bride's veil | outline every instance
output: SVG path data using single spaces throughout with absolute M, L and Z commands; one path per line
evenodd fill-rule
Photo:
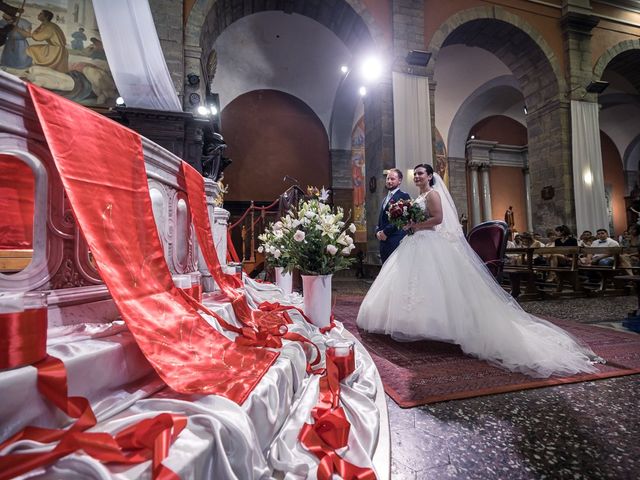
M 549 327 L 565 335 L 580 345 L 582 351 L 592 359 L 600 360 L 588 346 L 562 329 L 547 321 L 531 315 L 524 311 L 517 301 L 500 286 L 482 260 L 471 247 L 465 238 L 454 202 L 443 180 L 438 174 L 434 173 L 435 182 L 432 188 L 439 193 L 442 205 L 443 219 L 440 225 L 435 228 L 437 232 L 453 244 L 455 248 L 469 263 L 472 268 L 476 270 L 479 276 L 490 289 L 493 295 L 500 299 L 514 310 L 513 321 L 528 323 L 532 322 Z

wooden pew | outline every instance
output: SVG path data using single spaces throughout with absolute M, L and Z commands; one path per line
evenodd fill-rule
M 11 250 L 0 250 L 0 273 L 13 273 L 21 271 L 28 266 L 32 259 L 33 253 L 33 249 L 13 249 Z

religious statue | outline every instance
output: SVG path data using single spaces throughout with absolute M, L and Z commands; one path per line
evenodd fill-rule
M 507 224 L 509 229 L 513 231 L 514 226 L 515 224 L 513 208 L 512 206 L 509 206 L 505 213 L 504 218 L 505 223 Z

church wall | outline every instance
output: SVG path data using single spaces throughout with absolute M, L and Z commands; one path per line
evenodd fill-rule
M 485 140 L 496 141 L 501 144 L 523 146 L 527 144 L 527 129 L 520 123 L 508 117 L 501 115 L 497 115 L 486 118 L 479 122 L 472 128 L 470 133 L 474 135 L 476 139 Z
M 150 0 L 149 3 L 160 42 L 166 63 L 178 95 L 182 97 L 184 90 L 184 81 L 185 77 L 184 70 L 183 15 L 183 0 Z
M 389 0 L 362 0 L 362 2 L 372 16 L 378 27 L 382 32 L 387 42 L 391 43 L 393 35 L 392 28 L 392 2 Z
M 621 42 L 628 40 L 636 40 L 640 34 L 640 27 L 632 27 L 613 22 L 601 20 L 598 26 L 593 29 L 591 40 L 591 63 L 595 65 L 599 58 L 610 48 Z M 637 21 L 640 25 L 640 15 L 637 15 Z
M 493 219 L 500 220 L 504 220 L 504 214 L 509 206 L 513 206 L 515 229 L 519 232 L 527 231 L 527 225 L 525 195 L 524 180 L 522 169 L 514 167 L 498 166 L 492 166 L 490 170 L 491 206 Z M 538 229 L 542 234 L 545 226 L 539 226 Z
M 292 182 L 283 182 L 283 176 L 288 175 L 298 180 L 301 187 L 309 185 L 330 187 L 331 183 L 331 172 L 328 139 L 322 123 L 309 107 L 298 99 L 285 93 L 272 90 L 258 90 L 239 96 L 221 112 L 222 133 L 229 148 L 225 155 L 233 160 L 233 165 L 226 170 L 224 182 L 230 187 L 225 199 L 231 201 L 274 201 Z
M 613 141 L 604 133 L 600 131 L 600 136 L 602 151 L 603 170 L 605 189 L 610 189 L 612 195 L 611 201 L 613 213 L 613 221 L 614 231 L 610 233 L 612 237 L 616 237 L 621 234 L 627 227 L 627 222 L 626 209 L 624 197 L 625 193 L 625 181 L 623 167 L 621 159 L 617 149 Z M 607 225 L 603 228 L 610 228 Z
M 505 212 L 509 206 L 513 206 L 515 225 L 515 229 L 520 232 L 525 231 L 527 226 L 524 180 L 522 168 L 506 166 L 491 165 L 489 172 L 490 177 L 491 205 L 492 219 L 502 220 Z M 503 145 L 510 145 L 523 146 L 527 144 L 527 131 L 525 127 L 511 118 L 500 115 L 495 115 L 487 118 L 477 123 L 471 130 L 477 140 L 495 141 Z
M 561 13 L 559 8 L 548 7 L 519 0 L 506 0 L 499 2 L 491 2 L 476 0 L 459 0 L 444 2 L 437 0 L 425 0 L 425 45 L 429 44 L 433 35 L 449 17 L 460 11 L 473 8 L 486 7 L 490 5 L 494 5 L 520 17 L 531 25 L 543 38 L 556 55 L 561 72 L 564 68 L 564 59 L 561 27 L 559 22 Z

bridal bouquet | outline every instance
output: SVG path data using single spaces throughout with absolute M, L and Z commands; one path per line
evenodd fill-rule
M 392 224 L 400 230 L 405 226 L 412 222 L 417 223 L 424 221 L 426 219 L 425 214 L 422 208 L 412 200 L 402 200 L 402 199 L 395 202 L 391 202 L 387 213 L 390 223 Z M 411 229 L 407 233 L 411 234 Z
M 355 247 L 353 239 L 350 234 L 354 233 L 356 229 L 354 224 L 346 225 L 343 220 L 344 213 L 341 207 L 333 208 L 321 201 L 327 198 L 326 194 L 299 203 L 297 210 L 291 210 L 282 218 L 283 230 L 288 241 L 286 249 L 291 261 L 290 268 L 296 267 L 305 275 L 327 275 L 348 268 L 354 260 L 348 257 Z

